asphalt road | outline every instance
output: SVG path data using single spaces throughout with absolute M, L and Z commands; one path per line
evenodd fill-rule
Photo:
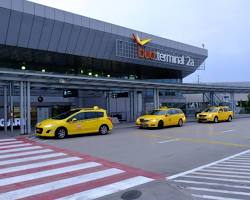
M 243 199 L 249 199 L 250 195 L 250 174 L 243 171 L 249 180 L 249 188 L 241 188 L 232 194 L 232 182 L 225 180 L 221 183 L 216 178 L 221 177 L 223 178 L 234 175 L 240 180 L 235 169 L 230 169 L 230 165 L 222 170 L 214 162 L 242 152 L 248 150 L 250 145 L 250 119 L 237 119 L 232 122 L 225 122 L 216 124 L 210 123 L 188 123 L 181 127 L 170 127 L 159 130 L 155 129 L 138 129 L 134 127 L 128 128 L 116 129 L 110 134 L 105 136 L 93 135 L 75 137 L 71 137 L 63 140 L 51 139 L 37 139 L 42 142 L 54 146 L 87 154 L 92 156 L 138 168 L 159 174 L 163 177 L 170 178 L 166 183 L 162 181 L 156 183 L 155 185 L 151 183 L 139 187 L 141 191 L 145 191 L 147 195 L 138 199 L 189 199 L 183 196 L 182 192 L 193 195 L 194 198 L 209 199 L 219 199 L 226 196 L 229 199 L 235 199 L 239 196 Z M 193 170 L 198 167 L 209 164 L 213 163 L 205 168 L 205 172 Z M 119 199 L 119 193 L 107 197 L 102 199 Z M 210 180 L 204 177 L 215 177 L 216 184 Z M 187 171 L 191 170 L 192 175 L 180 174 Z M 162 195 L 162 191 L 166 191 L 166 187 L 170 192 L 168 194 Z M 250 159 L 247 151 L 245 157 L 243 154 L 243 159 Z M 196 187 L 199 182 L 203 187 L 198 188 Z M 241 162 L 238 167 L 234 167 L 241 170 Z M 229 172 L 222 173 L 228 168 Z M 250 171 L 250 164 L 246 164 Z M 154 192 L 155 196 L 149 196 Z M 174 194 L 175 198 L 169 197 Z M 237 160 L 242 162 L 241 158 Z M 212 166 L 212 169 L 208 168 Z M 163 184 L 169 184 L 168 186 Z
M 148 171 L 155 172 L 167 177 L 220 159 L 240 152 L 250 148 L 250 119 L 239 119 L 229 123 L 225 122 L 216 124 L 210 123 L 188 123 L 181 127 L 170 127 L 159 130 L 155 129 L 145 129 L 129 128 L 115 129 L 111 134 L 104 136 L 94 135 L 73 137 L 62 140 L 52 139 L 40 139 L 44 142 L 56 146 L 102 158 L 116 162 L 143 169 Z

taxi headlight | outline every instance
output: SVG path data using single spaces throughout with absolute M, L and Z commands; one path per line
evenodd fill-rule
M 156 119 L 152 119 L 151 122 L 156 122 L 157 120 Z
M 212 116 L 212 114 L 209 114 L 208 117 L 211 118 Z
M 54 125 L 50 124 L 49 125 L 45 125 L 44 128 L 50 128 Z

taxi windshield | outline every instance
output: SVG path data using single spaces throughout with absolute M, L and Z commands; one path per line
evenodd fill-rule
M 218 110 L 218 108 L 212 107 L 211 108 L 207 108 L 207 109 L 203 111 L 205 112 L 217 112 Z
M 162 110 L 153 110 L 151 113 L 151 115 L 165 115 L 166 113 L 166 111 Z
M 52 119 L 61 120 L 65 119 L 72 115 L 72 114 L 76 113 L 80 111 L 80 109 L 74 109 L 76 110 L 71 110 L 66 112 L 54 117 L 52 117 Z

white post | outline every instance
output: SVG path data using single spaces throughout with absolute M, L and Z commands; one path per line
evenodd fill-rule
M 8 101 L 7 90 L 7 86 L 4 86 L 4 131 L 7 132 L 7 131 L 8 125 L 7 127 L 8 121 Z
M 27 133 L 30 134 L 31 134 L 31 100 L 29 99 L 31 98 L 30 94 L 31 96 L 30 91 L 30 82 L 27 82 Z
M 24 134 L 24 108 L 25 110 L 24 105 L 24 84 L 22 80 L 20 83 L 20 127 L 21 135 Z
M 156 109 L 159 108 L 160 104 L 159 99 L 159 90 L 158 89 L 154 89 L 154 106 Z

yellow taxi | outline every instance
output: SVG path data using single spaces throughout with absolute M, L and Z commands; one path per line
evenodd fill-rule
M 101 135 L 105 135 L 112 131 L 113 126 L 112 121 L 107 115 L 106 110 L 100 108 L 96 106 L 92 108 L 84 108 L 74 109 L 52 118 L 39 122 L 36 126 L 36 136 L 52 137 L 56 137 L 60 139 L 64 138 L 68 135 L 80 134 L 95 133 L 100 133 Z
M 176 108 L 172 108 L 162 107 L 163 108 L 153 110 L 151 114 L 142 116 L 137 119 L 136 122 L 136 126 L 140 128 L 151 128 L 149 127 L 162 128 L 168 126 L 174 126 L 176 125 L 181 126 L 186 122 L 186 118 L 185 115 L 181 109 Z
M 196 117 L 197 117 L 198 122 L 213 122 L 218 123 L 220 121 L 232 121 L 233 117 L 233 113 L 231 109 L 229 107 L 225 106 L 219 106 L 215 107 L 210 107 L 205 110 L 197 115 Z

